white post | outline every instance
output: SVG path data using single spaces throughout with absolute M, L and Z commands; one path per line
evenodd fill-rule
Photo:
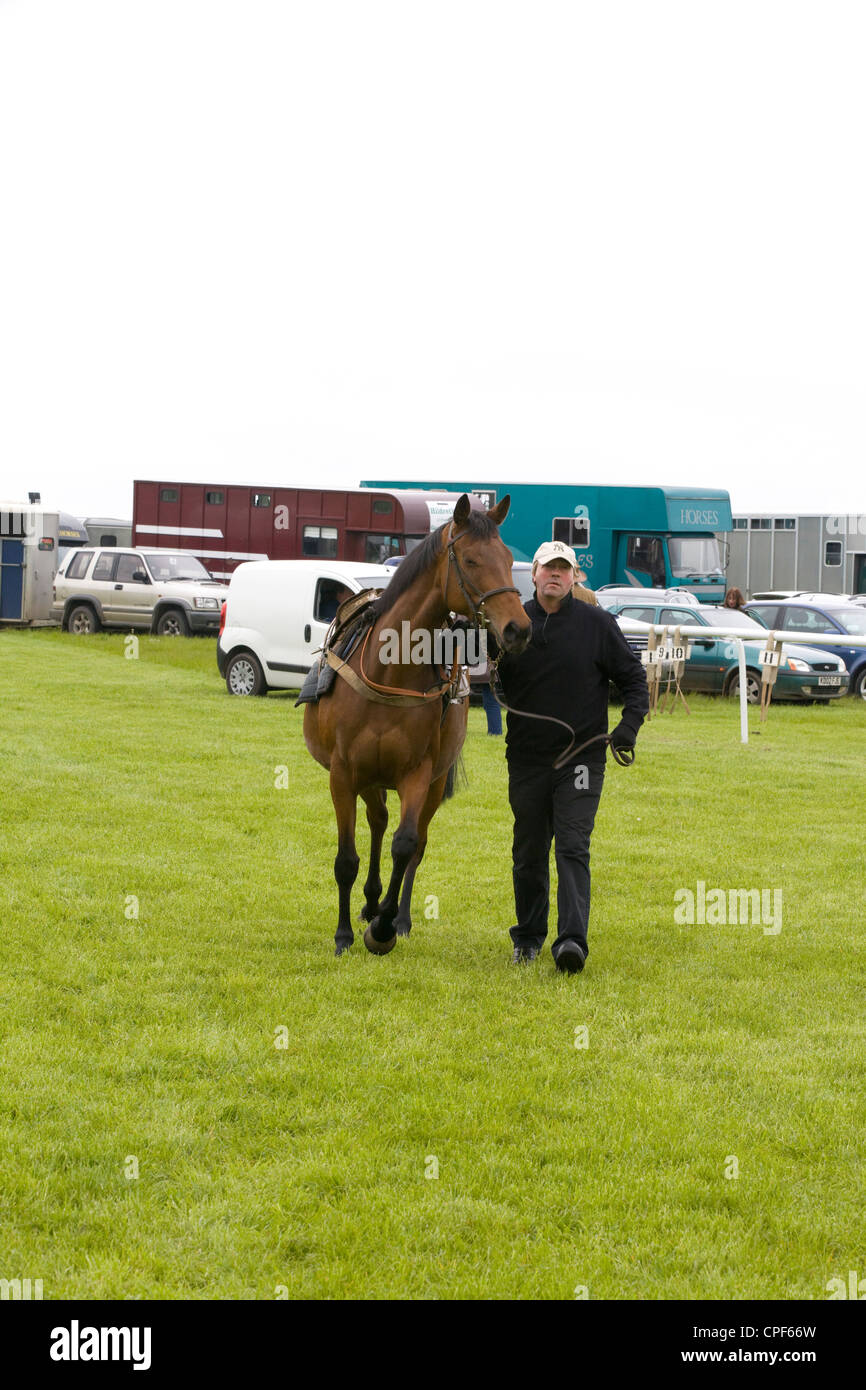
M 741 742 L 748 743 L 747 703 L 747 684 L 746 663 L 744 642 L 742 638 L 734 637 L 733 640 L 737 646 L 739 669 L 739 690 L 740 712 Z

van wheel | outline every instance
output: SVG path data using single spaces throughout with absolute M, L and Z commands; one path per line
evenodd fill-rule
M 189 636 L 189 626 L 185 615 L 181 610 L 172 608 L 167 610 L 160 615 L 156 627 L 157 636 Z
M 761 696 L 761 680 L 759 675 L 752 670 L 747 669 L 746 684 L 746 699 L 748 704 L 759 704 Z M 729 678 L 725 691 L 727 695 L 738 698 L 740 686 L 738 669 Z
M 69 611 L 67 622 L 67 630 L 79 635 L 88 635 L 100 631 L 101 624 L 94 610 L 88 605 L 78 605 Z
M 255 656 L 248 652 L 240 652 L 230 658 L 226 666 L 225 677 L 228 692 L 233 695 L 248 696 L 259 696 L 268 693 L 262 668 Z

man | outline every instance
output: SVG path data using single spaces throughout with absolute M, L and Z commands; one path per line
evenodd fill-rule
M 622 716 L 611 737 L 614 748 L 632 749 L 649 705 L 645 672 L 615 621 L 604 609 L 573 599 L 576 565 L 575 551 L 560 541 L 544 542 L 533 557 L 532 577 L 537 594 L 524 605 L 532 621 L 532 639 L 520 656 L 502 656 L 498 669 L 505 703 L 515 711 L 549 717 L 545 720 L 508 712 L 506 745 L 510 803 L 514 815 L 513 876 L 517 921 L 511 932 L 514 963 L 534 961 L 547 935 L 549 900 L 549 851 L 554 838 L 558 879 L 558 934 L 551 949 L 557 969 L 572 974 L 582 970 L 588 953 L 587 933 L 590 907 L 590 839 L 604 779 L 606 745 L 599 740 L 574 756 L 558 771 L 552 765 L 572 742 L 564 723 L 574 731 L 574 745 L 607 732 L 608 684 L 613 680 L 625 698 Z

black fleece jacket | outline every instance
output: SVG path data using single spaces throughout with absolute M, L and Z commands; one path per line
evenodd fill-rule
M 574 729 L 578 742 L 608 731 L 608 685 L 612 680 L 624 697 L 621 723 L 636 735 L 649 709 L 647 681 L 643 667 L 612 616 L 604 610 L 566 596 L 556 612 L 547 614 L 534 597 L 523 606 L 532 620 L 532 639 L 520 656 L 503 654 L 498 669 L 505 702 L 515 708 L 564 720 Z M 524 763 L 551 763 L 569 745 L 570 737 L 561 725 L 507 714 L 507 754 L 509 761 Z M 594 756 L 604 756 L 602 747 Z

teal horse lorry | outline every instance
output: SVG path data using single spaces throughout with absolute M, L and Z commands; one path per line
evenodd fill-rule
M 725 594 L 724 556 L 716 534 L 733 525 L 728 491 L 702 488 L 587 486 L 574 484 L 417 482 L 406 480 L 362 481 L 361 487 L 461 491 L 480 497 L 488 507 L 509 492 L 512 504 L 500 532 L 517 560 L 528 560 L 543 540 L 560 539 L 574 548 L 590 588 L 597 589 L 610 583 L 641 588 L 676 588 L 689 590 L 702 602 L 720 604 Z

